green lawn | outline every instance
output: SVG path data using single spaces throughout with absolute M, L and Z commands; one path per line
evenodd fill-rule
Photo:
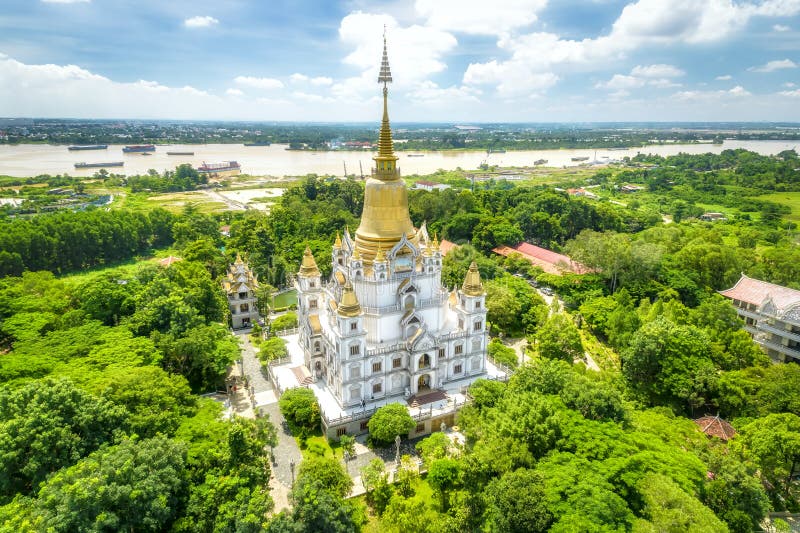
M 797 222 L 800 222 L 800 192 L 777 192 L 765 195 L 761 195 L 757 197 L 760 200 L 765 200 L 775 202 L 775 203 L 787 206 L 791 209 L 791 214 L 785 216 L 786 219 Z

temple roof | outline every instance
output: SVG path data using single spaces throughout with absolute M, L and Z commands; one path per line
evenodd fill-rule
M 711 436 L 719 438 L 724 441 L 728 441 L 735 436 L 736 432 L 732 425 L 718 416 L 705 416 L 694 421 L 707 436 Z
M 361 312 L 361 307 L 358 301 L 349 279 L 345 284 L 340 302 L 337 309 L 340 316 L 351 317 L 357 317 Z
M 759 307 L 769 299 L 771 299 L 779 313 L 800 304 L 800 291 L 786 287 L 751 278 L 743 274 L 732 288 L 720 292 L 721 295 L 732 299 L 739 300 Z
M 300 269 L 298 275 L 301 277 L 313 277 L 320 276 L 321 274 L 309 246 L 307 245 L 303 256 Z
M 481 296 L 484 292 L 476 262 L 473 260 L 466 274 L 464 282 L 462 286 L 462 292 L 469 296 Z

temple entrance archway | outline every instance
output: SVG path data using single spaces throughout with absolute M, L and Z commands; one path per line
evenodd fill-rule
M 430 390 L 431 383 L 430 376 L 426 374 L 419 377 L 418 380 L 417 392 L 420 393 L 426 392 Z

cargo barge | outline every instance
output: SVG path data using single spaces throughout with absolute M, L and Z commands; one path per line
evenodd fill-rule
M 107 149 L 108 145 L 103 144 L 101 145 L 73 145 L 68 147 L 68 151 L 74 151 L 95 150 L 100 150 Z
M 89 163 L 81 162 L 79 163 L 75 163 L 74 166 L 76 169 L 93 168 L 116 167 L 122 167 L 124 164 L 124 162 L 109 162 Z
M 176 156 L 176 155 L 185 156 L 192 156 L 196 153 L 192 151 L 167 151 L 166 154 Z
M 151 144 L 147 145 L 131 145 L 123 147 L 122 151 L 125 153 L 135 153 L 150 152 L 154 152 L 156 149 L 155 145 Z
M 241 165 L 236 161 L 224 161 L 226 162 L 210 163 L 204 163 L 197 168 L 198 172 L 203 173 L 213 173 L 235 171 L 240 171 Z
M 257 141 L 253 142 L 248 142 L 244 143 L 244 147 L 249 147 L 270 146 L 272 142 L 266 141 Z

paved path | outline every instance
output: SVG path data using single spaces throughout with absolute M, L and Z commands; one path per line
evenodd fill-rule
M 289 496 L 292 484 L 292 478 L 291 463 L 294 462 L 294 473 L 297 474 L 302 458 L 302 454 L 294 438 L 289 431 L 288 426 L 278 406 L 277 398 L 273 395 L 273 401 L 260 405 L 259 410 L 263 416 L 267 416 L 277 429 L 278 445 L 274 448 L 275 462 L 272 466 L 272 478 L 270 482 L 271 494 L 275 502 L 275 508 L 276 512 L 289 507 Z M 250 342 L 246 334 L 238 333 L 239 341 L 242 348 L 242 367 L 247 378 L 252 391 L 256 394 L 274 391 L 268 377 L 256 355 L 255 349 Z

